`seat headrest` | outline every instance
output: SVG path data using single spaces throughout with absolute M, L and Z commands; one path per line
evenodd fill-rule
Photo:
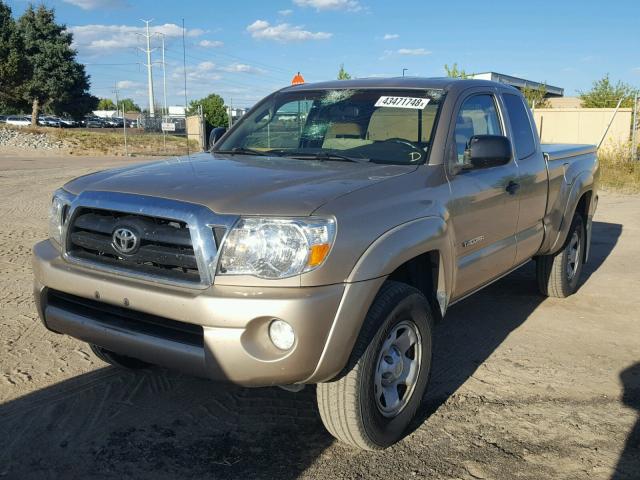
M 331 123 L 329 126 L 325 135 L 325 139 L 330 138 L 361 138 L 362 134 L 361 127 L 357 123 L 347 122 L 342 123 Z

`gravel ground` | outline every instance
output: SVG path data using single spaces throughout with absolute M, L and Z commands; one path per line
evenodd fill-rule
M 314 388 L 295 394 L 275 389 L 240 389 L 157 369 L 135 373 L 116 370 L 97 360 L 82 342 L 46 331 L 37 318 L 31 298 L 30 246 L 46 236 L 47 203 L 52 191 L 70 177 L 126 163 L 127 159 L 10 156 L 0 153 L 0 213 L 3 219 L 0 241 L 0 478 L 115 478 L 119 479 L 212 478 L 287 478 L 598 479 L 640 479 L 640 273 L 637 266 L 640 250 L 640 197 L 602 193 L 594 227 L 593 256 L 584 271 L 582 289 L 568 300 L 545 299 L 537 293 L 531 264 L 453 307 L 437 330 L 433 377 L 421 417 L 411 435 L 393 448 L 377 453 L 360 452 L 338 444 L 323 430 L 314 402 Z
M 0 147 L 5 147 L 32 150 L 51 150 L 60 149 L 65 146 L 63 142 L 52 138 L 47 133 L 41 133 L 25 132 L 10 128 L 0 127 Z

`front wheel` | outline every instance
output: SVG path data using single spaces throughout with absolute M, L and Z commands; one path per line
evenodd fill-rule
M 428 301 L 421 292 L 405 284 L 388 281 L 382 287 L 369 310 L 345 374 L 335 381 L 317 384 L 317 399 L 321 417 L 326 428 L 337 439 L 360 449 L 373 450 L 385 448 L 399 441 L 404 435 L 420 404 L 427 386 L 431 369 L 433 319 Z
M 586 240 L 583 217 L 577 212 L 573 218 L 564 248 L 555 254 L 536 257 L 536 272 L 540 291 L 543 295 L 561 298 L 565 298 L 575 293 L 578 287 L 579 279 L 582 270 Z

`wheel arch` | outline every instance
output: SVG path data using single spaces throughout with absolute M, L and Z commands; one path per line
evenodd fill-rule
M 575 179 L 567 196 L 564 209 L 561 216 L 560 225 L 554 229 L 552 225 L 550 233 L 548 231 L 549 239 L 545 242 L 546 248 L 541 249 L 541 254 L 553 254 L 560 250 L 564 245 L 568 235 L 573 217 L 576 212 L 580 212 L 583 216 L 586 225 L 588 238 L 590 238 L 591 219 L 593 215 L 597 201 L 597 197 L 594 193 L 593 177 L 590 172 L 584 172 Z M 584 254 L 588 256 L 588 248 Z
M 424 217 L 399 226 L 387 232 L 374 241 L 360 258 L 347 280 L 345 293 L 319 361 L 314 372 L 304 383 L 324 382 L 337 377 L 350 359 L 357 339 L 361 331 L 367 313 L 383 284 L 389 279 L 405 283 L 421 291 L 427 298 L 436 321 L 442 318 L 446 310 L 452 289 L 452 249 L 446 223 L 439 217 Z M 426 270 L 427 275 L 421 275 Z
M 447 224 L 442 217 L 425 217 L 408 222 L 388 231 L 373 242 L 360 258 L 348 278 L 347 282 L 355 282 L 382 277 L 406 283 L 420 290 L 431 301 L 435 301 L 434 313 L 444 316 L 452 290 L 454 257 Z M 426 271 L 428 275 L 421 275 Z

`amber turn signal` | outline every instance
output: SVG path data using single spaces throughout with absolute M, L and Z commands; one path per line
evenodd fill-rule
M 307 264 L 310 267 L 314 267 L 320 265 L 324 260 L 328 254 L 330 249 L 330 244 L 317 244 L 312 246 L 311 245 L 309 258 Z

